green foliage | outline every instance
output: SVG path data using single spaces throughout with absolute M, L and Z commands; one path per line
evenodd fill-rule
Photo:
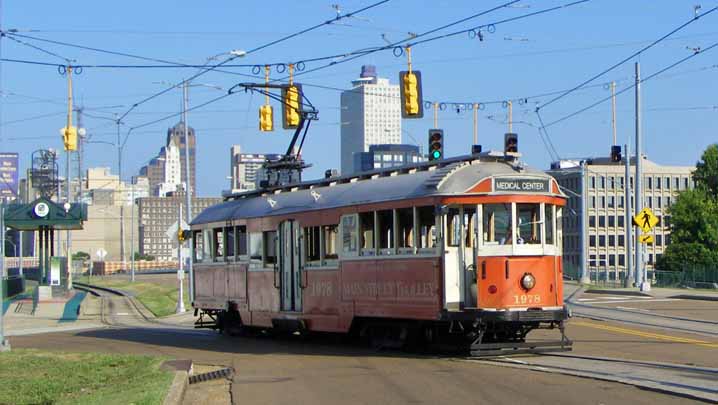
M 72 255 L 72 259 L 75 260 L 80 260 L 85 261 L 90 260 L 91 257 L 89 253 L 82 251 L 78 251 Z
M 718 198 L 718 144 L 713 144 L 706 149 L 701 157 L 702 161 L 698 162 L 696 166 L 696 170 L 693 177 L 697 185 L 697 187 L 706 189 L 713 198 Z
M 696 267 L 718 269 L 718 144 L 708 146 L 703 154 L 694 174 L 696 189 L 681 192 L 673 205 L 667 210 L 671 217 L 671 242 L 658 262 L 656 267 L 663 270 L 682 271 L 688 268 Z
M 152 404 L 162 404 L 173 378 L 173 373 L 160 370 L 161 358 L 142 356 L 92 353 L 67 353 L 32 350 L 14 349 L 10 352 L 0 353 L 0 404 Z
M 154 261 L 155 259 L 155 257 L 151 255 L 145 254 L 140 254 L 139 252 L 135 252 L 134 259 L 136 261 L 142 260 L 147 261 Z

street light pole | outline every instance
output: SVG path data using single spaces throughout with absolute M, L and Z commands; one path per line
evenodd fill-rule
M 4 332 L 4 325 L 2 305 L 4 300 L 5 260 L 5 230 L 4 217 L 5 201 L 3 198 L 0 202 L 0 276 L 0 352 L 9 351 L 10 349 L 10 343 L 5 339 Z
M 185 148 L 184 149 L 185 171 L 186 181 L 185 185 L 186 205 L 186 221 L 188 225 L 191 222 L 192 218 L 192 189 L 190 163 L 190 155 L 189 151 L 190 145 L 188 123 L 187 119 L 188 103 L 188 83 L 185 79 L 183 83 L 183 105 L 182 118 L 184 129 Z M 194 276 L 192 259 L 194 256 L 193 247 L 194 243 L 190 243 L 189 250 L 190 259 L 188 262 L 189 284 L 189 292 L 190 302 L 193 302 L 194 298 Z M 179 223 L 178 221 L 178 227 L 181 223 L 181 214 Z M 182 267 L 182 263 L 180 263 L 180 270 Z
M 124 234 L 125 233 L 124 226 L 124 201 L 120 201 L 120 253 L 122 265 L 122 269 L 126 271 L 125 245 Z M 117 137 L 118 168 L 118 191 L 119 193 L 122 182 L 122 148 L 120 132 L 120 128 L 121 122 L 119 118 L 118 119 L 116 113 Z

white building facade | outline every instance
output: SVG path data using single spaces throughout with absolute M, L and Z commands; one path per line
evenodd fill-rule
M 353 89 L 341 92 L 341 175 L 352 174 L 354 167 L 354 153 L 369 152 L 369 146 L 379 144 L 401 144 L 401 107 L 399 86 L 390 84 L 388 79 L 377 77 L 375 67 L 370 65 L 364 65 L 359 79 L 352 81 Z
M 282 154 L 269 154 L 241 153 L 241 145 L 233 145 L 230 149 L 231 161 L 230 159 L 231 175 L 231 183 L 230 187 L 231 193 L 235 193 L 255 190 L 259 181 L 266 178 L 261 169 L 266 160 L 277 160 L 281 158 Z
M 554 176 L 569 197 L 563 217 L 563 263 L 567 273 L 576 276 L 584 266 L 590 279 L 617 282 L 625 277 L 628 269 L 626 227 L 632 225 L 626 214 L 627 203 L 635 207 L 634 189 L 635 159 L 631 159 L 629 181 L 625 177 L 625 162 L 613 162 L 608 158 L 583 159 L 583 171 L 578 160 L 554 162 L 548 173 Z M 654 243 L 645 246 L 645 265 L 649 272 L 653 272 L 655 263 L 670 243 L 670 216 L 666 211 L 675 201 L 679 192 L 695 187 L 692 177 L 695 166 L 664 166 L 648 160 L 644 156 L 642 164 L 643 176 L 643 207 L 649 207 L 660 220 L 659 224 L 649 232 L 654 237 Z M 625 186 L 630 188 L 631 200 L 626 201 Z M 633 226 L 633 240 L 631 244 L 635 249 L 635 234 L 639 229 Z
M 174 139 L 171 139 L 166 148 L 164 171 L 164 180 L 159 186 L 159 196 L 166 196 L 168 193 L 177 191 L 178 186 L 182 185 L 182 189 L 185 189 L 182 180 L 181 170 L 182 166 L 180 158 L 180 147 L 176 144 Z

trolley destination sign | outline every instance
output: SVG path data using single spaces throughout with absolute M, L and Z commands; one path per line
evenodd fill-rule
M 529 178 L 505 178 L 497 177 L 494 181 L 494 191 L 513 192 L 519 191 L 522 192 L 526 192 L 545 193 L 549 191 L 549 179 Z

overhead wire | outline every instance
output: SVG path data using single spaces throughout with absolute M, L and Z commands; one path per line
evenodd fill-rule
M 61 59 L 69 65 L 72 61 L 72 60 L 56 53 L 43 48 L 15 38 L 11 35 L 7 35 L 6 36 L 4 32 L 0 34 L 0 36 L 5 37 L 15 42 L 20 44 L 31 48 L 51 56 Z
M 706 48 L 700 49 L 685 57 L 680 59 L 673 63 L 646 77 L 640 80 L 640 84 L 652 79 L 673 68 L 685 62 L 718 46 L 718 42 L 716 42 Z M 545 125 L 544 128 L 552 126 L 569 119 L 586 111 L 591 109 L 600 104 L 611 99 L 613 96 L 608 96 L 572 113 L 568 114 Z M 635 87 L 637 83 L 634 83 L 616 92 L 615 96 L 617 96 Z
M 692 19 L 678 26 L 654 41 L 609 67 L 587 79 L 571 89 L 536 108 L 537 111 L 561 99 L 587 84 L 611 71 L 648 50 L 658 44 L 672 35 L 688 26 L 703 17 L 718 10 L 718 6 L 717 6 L 703 13 L 695 15 Z

